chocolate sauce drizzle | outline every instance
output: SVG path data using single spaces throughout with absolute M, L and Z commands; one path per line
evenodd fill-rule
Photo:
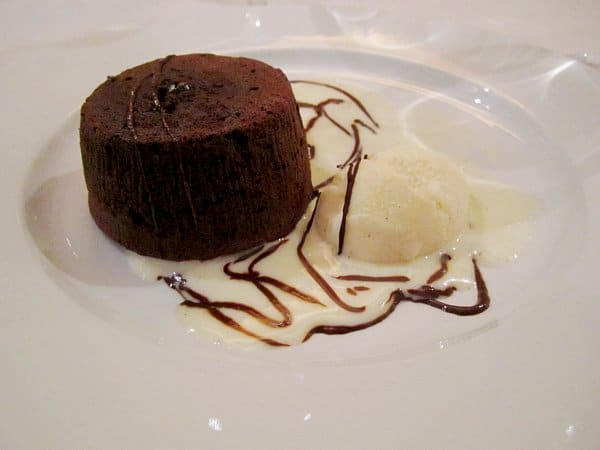
M 382 276 L 372 276 L 357 274 L 352 274 L 348 275 L 339 275 L 334 278 L 341 280 L 356 281 L 379 282 L 406 282 L 410 280 L 410 278 L 406 276 L 402 275 Z
M 448 254 L 445 253 L 441 255 L 440 262 L 441 267 L 435 272 L 427 279 L 427 284 L 431 284 L 436 281 L 440 279 L 447 273 L 448 267 L 448 262 L 453 258 Z
M 350 135 L 349 131 L 342 125 L 330 116 L 325 107 L 332 104 L 340 104 L 344 102 L 344 99 L 333 98 L 329 98 L 325 100 L 316 104 L 313 104 L 305 102 L 298 102 L 298 106 L 301 108 L 309 108 L 313 109 L 316 115 L 310 119 L 307 123 L 305 127 L 305 133 L 311 130 L 320 118 L 324 117 L 328 120 L 335 126 L 343 132 L 348 135 Z M 312 146 L 313 150 L 314 151 L 314 146 Z
M 293 320 L 289 310 L 267 286 L 270 285 L 305 302 L 325 306 L 324 304 L 314 297 L 301 291 L 294 287 L 282 281 L 266 275 L 261 275 L 255 268 L 256 264 L 274 253 L 283 245 L 289 241 L 284 239 L 261 252 L 252 259 L 245 272 L 237 272 L 232 270 L 231 266 L 244 261 L 251 257 L 254 253 L 248 255 L 237 259 L 224 265 L 223 270 L 231 279 L 247 281 L 253 284 L 275 308 L 283 316 L 283 320 L 278 322 L 271 320 L 266 324 L 271 326 L 284 327 L 291 325 Z
M 183 306 L 205 309 L 212 316 L 221 323 L 246 335 L 257 339 L 268 345 L 275 346 L 288 346 L 290 345 L 272 339 L 260 336 L 244 327 L 232 318 L 221 311 L 221 309 L 230 309 L 244 312 L 258 319 L 264 323 L 270 324 L 270 319 L 252 307 L 242 303 L 225 301 L 213 301 L 201 293 L 186 286 L 186 280 L 178 273 L 174 273 L 169 276 L 158 276 L 157 279 L 162 280 L 179 294 L 183 300 L 180 304 Z
M 228 309 L 239 311 L 251 316 L 264 325 L 275 328 L 282 328 L 290 326 L 293 322 L 293 318 L 289 310 L 268 286 L 272 286 L 305 302 L 325 306 L 321 301 L 278 279 L 263 275 L 256 269 L 256 265 L 262 260 L 272 255 L 283 245 L 289 241 L 284 239 L 264 250 L 259 247 L 224 265 L 223 270 L 231 279 L 251 282 L 258 290 L 282 316 L 281 320 L 274 319 L 243 303 L 232 301 L 213 301 L 201 293 L 186 286 L 187 282 L 180 273 L 173 273 L 168 276 L 158 276 L 157 280 L 162 280 L 182 297 L 182 306 L 206 309 L 213 317 L 228 326 L 242 333 L 255 338 L 269 345 L 276 346 L 284 346 L 289 345 L 256 334 L 241 325 L 221 310 Z M 308 273 L 314 279 L 324 292 L 336 305 L 350 312 L 359 313 L 365 310 L 364 306 L 357 307 L 350 305 L 342 300 L 331 285 L 324 279 L 303 253 L 303 248 L 306 238 L 312 227 L 318 204 L 318 195 L 311 217 L 297 247 L 297 254 Z M 253 258 L 244 272 L 232 270 L 232 266 Z M 358 288 L 364 291 L 364 286 Z
M 179 273 L 174 273 L 169 276 L 159 276 L 158 280 L 163 280 L 168 286 L 177 291 L 183 299 L 181 305 L 190 307 L 206 309 L 215 318 L 225 324 L 245 334 L 256 338 L 270 345 L 282 346 L 287 345 L 258 335 L 252 332 L 221 311 L 221 309 L 228 309 L 240 311 L 251 316 L 264 325 L 275 328 L 282 328 L 290 326 L 293 322 L 293 318 L 289 310 L 267 285 L 272 286 L 305 302 L 325 306 L 316 298 L 299 290 L 280 280 L 267 276 L 262 275 L 256 269 L 257 264 L 274 253 L 283 245 L 288 242 L 286 238 L 264 250 L 260 247 L 224 265 L 223 270 L 231 279 L 247 281 L 255 286 L 282 316 L 280 320 L 269 317 L 252 307 L 240 302 L 224 301 L 212 301 L 198 291 L 193 290 L 186 286 L 186 281 Z M 257 254 L 251 261 L 244 272 L 239 272 L 232 270 L 231 266 L 245 261 Z
M 356 123 L 352 123 L 351 127 L 352 131 L 352 135 L 354 139 L 354 143 L 352 151 L 346 160 L 342 164 L 336 165 L 339 170 L 343 169 L 350 164 L 355 163 L 362 158 L 362 148 L 359 130 Z
M 424 285 L 417 289 L 408 289 L 406 294 L 401 290 L 397 290 L 395 296 L 395 301 L 399 302 L 404 301 L 410 301 L 416 303 L 422 303 L 449 313 L 457 315 L 466 316 L 479 314 L 489 308 L 490 303 L 490 299 L 486 285 L 479 268 L 476 259 L 473 258 L 472 261 L 477 291 L 477 301 L 474 305 L 468 306 L 454 305 L 442 302 L 438 299 L 441 297 L 450 297 L 456 290 L 455 286 L 450 286 L 443 289 L 438 289 L 428 285 Z
M 376 122 L 360 100 L 346 90 L 334 85 L 328 83 L 310 80 L 293 80 L 290 82 L 294 84 L 301 83 L 308 84 L 325 87 L 333 90 L 341 94 L 346 97 L 358 107 L 366 116 L 373 125 L 374 127 L 379 128 L 379 124 Z
M 422 303 L 449 313 L 464 316 L 479 314 L 489 308 L 490 300 L 485 282 L 482 277 L 475 259 L 472 259 L 474 270 L 477 292 L 477 302 L 471 306 L 462 306 L 445 303 L 439 300 L 440 297 L 449 297 L 455 292 L 456 288 L 451 286 L 441 290 L 428 285 L 425 285 L 418 289 L 409 289 L 406 294 L 402 289 L 397 289 L 391 292 L 386 302 L 388 308 L 380 315 L 369 321 L 350 326 L 342 325 L 320 325 L 313 328 L 308 332 L 303 340 L 304 343 L 315 334 L 326 334 L 330 335 L 339 334 L 346 334 L 364 329 L 380 323 L 392 314 L 396 308 L 401 302 L 408 301 L 415 303 Z
M 291 83 L 299 83 L 310 84 L 324 87 L 341 94 L 349 100 L 367 117 L 371 125 L 359 118 L 355 118 L 351 124 L 349 129 L 334 119 L 327 111 L 326 106 L 343 104 L 345 100 L 340 98 L 328 98 L 318 103 L 298 102 L 299 108 L 311 108 L 315 114 L 306 124 L 305 131 L 308 133 L 320 119 L 325 118 L 345 134 L 353 137 L 354 143 L 352 151 L 345 161 L 336 167 L 341 170 L 347 167 L 347 182 L 343 206 L 341 224 L 338 233 L 338 255 L 342 255 L 346 231 L 346 221 L 351 202 L 352 192 L 362 157 L 362 147 L 359 126 L 368 130 L 376 135 L 379 125 L 373 118 L 371 114 L 360 100 L 345 90 L 327 83 L 303 80 L 295 80 Z M 314 187 L 317 191 L 333 181 L 333 176 Z M 314 145 L 309 144 L 309 154 L 312 160 L 316 154 L 316 149 Z
M 320 193 L 317 193 L 317 198 L 311 216 L 300 241 L 297 247 L 297 255 L 306 270 L 313 279 L 321 288 L 328 297 L 336 304 L 347 311 L 354 312 L 361 312 L 365 310 L 365 306 L 355 307 L 344 302 L 338 295 L 335 290 L 319 273 L 306 257 L 303 252 L 303 248 L 307 237 L 312 227 L 318 206 L 320 197 Z
M 354 185 L 360 164 L 361 160 L 361 150 L 360 147 L 356 152 L 356 156 L 353 161 L 348 167 L 347 176 L 347 185 L 345 193 L 342 214 L 341 223 L 338 234 L 338 249 L 337 254 L 339 255 L 342 253 L 344 244 L 346 229 L 346 222 L 352 196 Z M 353 123 L 353 130 L 357 130 L 356 126 Z
M 350 161 L 355 151 L 360 145 L 360 136 L 354 128 L 359 125 L 376 135 L 379 126 L 362 102 L 348 91 L 331 84 L 316 81 L 304 80 L 292 80 L 291 83 L 296 84 L 306 84 L 323 87 L 332 90 L 337 94 L 341 94 L 344 98 L 334 97 L 328 98 L 318 103 L 298 102 L 299 108 L 312 109 L 315 114 L 312 118 L 308 120 L 305 126 L 305 132 L 308 133 L 323 117 L 346 135 L 354 137 L 355 143 L 353 153 L 348 159 L 340 168 L 344 168 Z M 329 113 L 325 107 L 344 103 L 348 100 L 356 106 L 366 117 L 369 123 L 359 118 L 355 118 L 349 128 L 345 126 L 334 119 Z M 313 144 L 308 144 L 309 155 L 312 160 L 315 157 L 317 149 Z
M 490 299 L 486 285 L 478 267 L 476 259 L 472 258 L 477 292 L 477 302 L 471 306 L 454 305 L 443 302 L 438 299 L 450 297 L 457 289 L 452 285 L 443 289 L 435 288 L 429 285 L 424 285 L 419 288 L 406 290 L 396 289 L 391 292 L 385 303 L 388 307 L 383 313 L 370 320 L 354 325 L 318 325 L 309 330 L 302 342 L 306 341 L 315 334 L 345 334 L 364 329 L 380 323 L 392 314 L 398 305 L 405 301 L 424 304 L 449 313 L 462 316 L 477 315 L 490 307 Z M 185 285 L 186 281 L 180 274 L 174 273 L 169 276 L 159 276 L 157 280 L 162 280 L 171 288 L 178 292 L 183 300 L 180 305 L 206 309 L 212 316 L 224 324 L 242 333 L 255 338 L 270 346 L 289 346 L 287 344 L 261 336 L 245 328 L 229 316 L 223 313 L 220 309 L 231 309 L 243 312 L 255 318 L 265 325 L 276 328 L 289 326 L 291 322 L 291 316 L 288 323 L 270 318 L 250 306 L 238 302 L 224 301 L 212 301 L 199 292 L 191 289 Z M 369 290 L 367 286 L 356 286 L 346 291 L 352 295 L 356 295 L 356 291 Z M 280 244 L 270 248 L 276 247 L 273 252 L 277 250 Z M 249 267 L 247 273 L 254 271 Z M 290 311 L 282 305 L 285 310 Z
M 293 318 L 289 309 L 273 290 L 278 290 L 299 300 L 322 307 L 326 306 L 322 301 L 280 280 L 261 273 L 257 268 L 258 264 L 278 251 L 289 240 L 283 239 L 268 247 L 260 246 L 225 264 L 222 271 L 231 279 L 251 283 L 275 309 L 280 317 L 273 318 L 244 303 L 236 301 L 214 301 L 199 292 L 188 287 L 182 275 L 178 273 L 158 277 L 181 296 L 183 306 L 205 309 L 214 318 L 229 327 L 272 346 L 288 346 L 288 344 L 259 335 L 244 327 L 223 311 L 235 310 L 252 317 L 264 325 L 273 328 L 285 328 L 293 324 Z M 299 108 L 311 108 L 315 114 L 305 125 L 305 132 L 310 131 L 319 120 L 325 119 L 345 134 L 353 138 L 353 148 L 345 161 L 337 166 L 339 170 L 347 169 L 347 183 L 338 238 L 338 256 L 343 250 L 347 216 L 351 201 L 353 188 L 362 159 L 368 158 L 363 153 L 360 131 L 361 127 L 376 135 L 379 126 L 360 100 L 345 90 L 333 85 L 316 81 L 296 80 L 291 83 L 306 83 L 331 89 L 345 98 L 331 97 L 318 103 L 298 102 Z M 391 315 L 401 302 L 421 303 L 449 313 L 464 316 L 478 314 L 489 308 L 490 300 L 487 288 L 476 261 L 472 259 L 477 295 L 476 303 L 470 306 L 452 305 L 441 300 L 449 297 L 457 290 L 453 285 L 441 289 L 431 286 L 446 274 L 451 256 L 445 253 L 440 256 L 440 268 L 431 274 L 420 288 L 394 289 L 384 303 L 387 307 L 384 312 L 370 320 L 353 325 L 330 325 L 324 324 L 313 327 L 304 337 L 303 343 L 315 334 L 345 334 L 370 327 L 381 322 Z M 336 290 L 305 256 L 303 249 L 313 225 L 320 198 L 320 190 L 335 180 L 333 176 L 315 186 L 315 200 L 311 215 L 296 248 L 297 257 L 308 274 L 330 300 L 340 308 L 352 313 L 363 313 L 366 306 L 353 306 L 342 299 Z M 352 102 L 368 119 L 368 123 L 356 117 L 348 127 L 333 118 L 326 109 L 330 106 L 342 104 L 347 101 Z M 374 276 L 361 274 L 346 274 L 332 277 L 341 281 L 358 281 L 368 283 L 404 283 L 411 280 L 405 275 Z M 168 58 L 161 60 L 158 73 L 152 75 L 152 92 L 153 103 L 160 113 L 163 127 L 170 137 L 175 140 L 166 120 L 166 116 L 156 91 L 157 80 L 167 62 Z M 136 141 L 134 109 L 139 85 L 131 91 L 128 108 L 127 125 Z M 345 291 L 348 295 L 355 296 L 360 292 L 370 290 L 369 285 L 346 286 Z M 313 159 L 317 150 L 314 145 L 308 144 L 309 156 Z M 245 270 L 233 268 L 249 260 Z
M 354 286 L 352 287 L 347 287 L 346 290 L 347 293 L 354 296 L 358 294 L 359 292 L 364 291 L 370 290 L 370 288 L 366 286 Z

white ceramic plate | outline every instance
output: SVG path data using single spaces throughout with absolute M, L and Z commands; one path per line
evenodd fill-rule
M 0 448 L 590 448 L 597 445 L 600 368 L 597 351 L 600 284 L 596 281 L 600 247 L 596 232 L 600 210 L 595 198 L 600 189 L 600 74 L 580 62 L 501 37 L 435 20 L 406 22 L 401 11 L 371 9 L 353 10 L 298 6 L 223 6 L 182 2 L 162 8 L 120 3 L 57 8 L 50 24 L 31 7 L 28 24 L 13 25 L 7 41 L 1 45 L 2 123 L 3 258 L 0 333 L 3 379 L 0 385 Z M 187 334 L 174 315 L 175 297 L 161 286 L 139 280 L 130 271 L 121 250 L 107 241 L 88 217 L 78 151 L 78 109 L 82 101 L 105 76 L 165 54 L 203 51 L 249 55 L 283 68 L 290 77 L 324 78 L 356 83 L 384 94 L 396 107 L 406 133 L 428 146 L 467 161 L 487 177 L 512 184 L 543 199 L 532 241 L 517 262 L 487 273 L 494 306 L 484 314 L 466 320 L 408 304 L 379 326 L 347 336 L 317 336 L 304 345 L 284 350 L 231 350 Z

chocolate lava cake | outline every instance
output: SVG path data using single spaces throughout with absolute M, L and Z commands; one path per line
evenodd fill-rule
M 87 98 L 81 109 L 80 143 L 90 211 L 99 228 L 112 239 L 137 253 L 172 260 L 207 259 L 244 250 L 289 234 L 303 214 L 312 196 L 312 189 L 306 140 L 298 110 L 289 82 L 281 71 L 256 60 L 203 54 L 192 54 L 162 58 L 127 70 L 116 76 L 111 76 Z

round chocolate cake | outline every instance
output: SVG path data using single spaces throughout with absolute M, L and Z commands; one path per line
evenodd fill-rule
M 172 260 L 207 259 L 244 250 L 289 234 L 303 214 L 312 196 L 312 189 L 306 140 L 298 110 L 289 82 L 281 71 L 256 60 L 203 54 L 170 56 L 135 67 L 108 79 L 93 92 L 81 108 L 80 139 L 84 173 L 88 190 L 90 211 L 100 229 L 117 242 L 137 253 Z

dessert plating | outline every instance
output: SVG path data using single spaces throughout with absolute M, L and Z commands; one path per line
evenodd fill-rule
M 316 197 L 294 231 L 285 238 L 237 255 L 203 262 L 192 262 L 175 265 L 164 261 L 135 257 L 130 260 L 135 270 L 147 279 L 159 279 L 178 293 L 182 301 L 178 313 L 190 331 L 212 336 L 217 342 L 248 345 L 257 342 L 277 346 L 300 344 L 316 334 L 345 334 L 379 324 L 404 303 L 417 303 L 457 315 L 477 315 L 490 307 L 490 296 L 478 261 L 491 262 L 500 255 L 499 250 L 512 254 L 519 239 L 513 233 L 505 240 L 494 240 L 492 248 L 481 239 L 490 231 L 495 233 L 504 227 L 490 215 L 486 205 L 496 212 L 504 204 L 502 215 L 510 223 L 524 220 L 514 210 L 527 210 L 514 200 L 524 198 L 508 187 L 469 178 L 463 180 L 462 172 L 449 161 L 428 151 L 398 144 L 394 113 L 380 97 L 355 87 L 347 88 L 316 81 L 295 81 L 293 85 L 307 130 Z M 360 199 L 365 196 L 393 208 L 399 207 L 401 214 L 381 216 L 390 212 L 388 206 L 367 212 L 372 223 L 391 217 L 402 226 L 374 233 L 373 239 L 353 235 L 356 231 L 355 215 L 365 215 Z M 423 257 L 414 252 L 406 258 L 397 258 L 394 242 L 412 227 L 421 228 L 423 244 L 435 240 L 435 251 Z M 399 187 L 393 176 L 395 170 L 412 170 L 424 188 L 409 193 L 401 173 Z M 454 212 L 435 226 L 428 226 L 430 212 L 422 208 Z M 388 195 L 380 196 L 372 188 L 377 176 L 385 178 L 392 188 Z M 355 250 L 365 246 L 375 258 L 359 258 Z M 318 232 L 319 222 L 329 224 L 334 233 Z M 331 189 L 341 191 L 342 195 L 336 195 L 323 202 Z M 376 168 L 382 161 L 388 165 L 382 170 L 362 170 L 368 167 Z M 423 193 L 425 201 L 412 205 Z M 394 158 L 385 158 L 392 151 Z

